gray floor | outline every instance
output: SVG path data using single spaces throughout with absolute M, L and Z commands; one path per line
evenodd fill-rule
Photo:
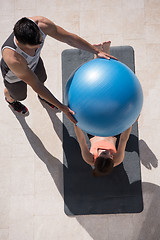
M 41 104 L 32 89 L 28 87 L 28 97 L 25 102 L 31 114 L 25 118 L 14 114 L 4 101 L 2 80 L 0 84 L 1 88 L 0 101 L 1 108 L 0 123 L 1 136 L 0 141 L 0 240 L 48 240 L 52 239 L 101 240 L 160 240 L 160 226 L 159 222 L 160 212 L 159 202 L 160 198 L 160 173 L 158 161 L 160 157 L 159 144 L 160 112 L 159 108 L 160 76 L 160 65 L 159 61 L 160 51 L 160 0 L 100 0 L 60 0 L 43 0 L 8 0 L 1 3 L 0 12 L 1 19 L 0 30 L 0 46 L 12 31 L 13 25 L 20 17 L 40 15 L 47 17 L 67 30 L 77 34 L 94 44 L 109 40 L 113 41 L 111 46 L 130 45 L 135 49 L 136 63 L 136 73 L 142 85 L 144 93 L 144 106 L 139 122 L 141 166 L 143 184 L 144 210 L 141 214 L 132 214 L 68 217 L 64 214 L 63 205 L 62 144 L 62 136 L 61 113 L 56 113 Z M 53 39 L 47 38 L 42 54 L 48 74 L 47 86 L 58 99 L 62 100 L 61 71 L 61 51 L 70 47 Z

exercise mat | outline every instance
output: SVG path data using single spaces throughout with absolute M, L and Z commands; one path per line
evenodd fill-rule
M 135 213 L 140 213 L 143 209 L 143 204 L 141 182 L 141 177 L 138 140 L 138 125 L 136 122 L 133 126 L 131 134 L 126 147 L 125 157 L 123 163 L 113 169 L 113 171 L 110 175 L 103 177 L 94 177 L 92 174 L 92 168 L 82 159 L 79 145 L 76 138 L 73 125 L 63 113 L 63 157 L 64 199 L 64 211 L 69 216 L 78 215 L 101 214 Z M 63 50 L 62 57 L 62 76 L 63 96 L 65 91 L 65 87 L 71 73 L 77 69 L 82 64 L 94 58 L 92 53 L 76 49 Z M 118 58 L 122 62 L 135 71 L 134 56 L 134 51 L 132 47 L 128 46 L 111 47 L 111 54 Z M 85 134 L 88 146 L 90 147 L 90 143 L 87 134 Z

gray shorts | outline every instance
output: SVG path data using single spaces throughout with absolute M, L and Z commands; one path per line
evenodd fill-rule
M 18 100 L 20 101 L 24 100 L 27 96 L 27 85 L 26 83 L 22 81 L 14 83 L 10 83 L 5 80 L 4 79 L 4 84 L 7 89 L 8 90 L 10 95 L 14 100 Z M 43 62 L 41 58 L 40 58 L 38 63 L 34 72 L 40 81 L 43 83 L 46 81 L 47 77 Z

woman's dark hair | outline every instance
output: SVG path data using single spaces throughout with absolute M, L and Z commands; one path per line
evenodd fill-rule
M 21 19 L 15 24 L 13 31 L 15 36 L 19 43 L 20 42 L 22 44 L 36 45 L 41 44 L 40 37 L 40 31 L 37 25 L 31 20 L 25 17 Z
M 110 174 L 112 171 L 114 166 L 113 159 L 106 157 L 103 153 L 103 152 L 96 158 L 95 163 L 95 167 L 93 171 L 93 175 L 96 176 L 104 176 Z

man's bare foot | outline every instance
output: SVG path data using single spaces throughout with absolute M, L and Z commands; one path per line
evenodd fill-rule
M 98 50 L 103 51 L 103 47 L 102 44 L 96 44 L 92 45 L 95 46 Z M 94 54 L 94 58 L 97 58 L 97 56 L 98 55 Z
M 108 54 L 110 54 L 110 49 L 111 41 L 106 41 L 108 42 L 103 42 L 102 47 L 103 47 L 103 51 Z

